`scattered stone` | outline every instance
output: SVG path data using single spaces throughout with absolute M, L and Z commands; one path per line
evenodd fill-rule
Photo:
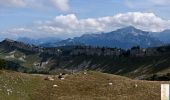
M 61 80 L 64 80 L 66 78 L 61 78 Z
M 87 75 L 87 70 L 84 70 L 83 73 L 85 75 Z
M 12 90 L 11 89 L 7 89 L 7 93 L 9 96 L 11 92 L 12 94 Z
M 109 85 L 112 86 L 114 84 L 110 82 Z
M 48 79 L 51 81 L 54 81 L 54 79 L 52 78 Z
M 137 86 L 139 85 L 135 84 L 135 88 L 139 87 Z
M 85 75 L 87 75 L 87 72 L 82 73 Z
M 58 85 L 53 85 L 53 87 L 58 87 Z

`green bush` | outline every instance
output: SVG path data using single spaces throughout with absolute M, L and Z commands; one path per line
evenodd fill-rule
M 0 70 L 3 69 L 5 69 L 7 66 L 7 64 L 5 60 L 0 59 Z

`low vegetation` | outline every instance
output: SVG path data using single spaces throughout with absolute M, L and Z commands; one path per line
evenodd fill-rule
M 58 76 L 50 76 L 54 78 L 54 80 L 45 80 L 46 75 L 38 75 L 24 74 L 16 72 L 6 71 L 0 71 L 0 99 L 3 100 L 39 100 L 41 97 L 41 100 L 149 100 L 147 99 L 154 100 L 160 100 L 160 86 L 161 82 L 154 82 L 144 81 L 132 80 L 128 78 L 118 76 L 109 74 L 106 74 L 98 72 L 81 72 L 73 74 L 65 75 L 65 79 L 64 80 L 58 79 Z M 167 83 L 169 82 L 165 82 L 163 83 Z
M 4 41 L 0 43 L 0 59 L 5 59 L 7 62 L 7 67 L 5 67 L 5 69 L 12 70 L 20 72 L 29 73 L 52 74 L 60 73 L 60 71 L 63 72 L 67 72 L 88 70 L 99 71 L 113 74 L 126 76 L 131 78 L 140 79 L 146 79 L 146 77 L 154 75 L 160 73 L 166 74 L 170 72 L 169 67 L 170 69 L 170 55 L 169 50 L 170 52 L 170 46 L 164 46 L 152 48 L 140 48 L 139 46 L 131 48 L 130 50 L 126 50 L 115 48 L 109 48 L 105 47 L 101 48 L 100 47 L 80 46 L 73 46 L 53 48 L 48 48 L 38 47 L 20 42 L 9 40 L 4 40 Z
M 5 60 L 0 59 L 0 69 L 5 69 L 7 66 L 7 64 Z

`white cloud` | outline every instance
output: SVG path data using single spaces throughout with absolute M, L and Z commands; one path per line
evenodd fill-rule
M 158 5 L 170 5 L 170 0 L 148 0 Z
M 15 39 L 19 37 L 17 36 L 19 35 L 8 32 L 0 32 L 0 40 L 1 42 L 4 38 L 8 38 Z
M 25 7 L 29 8 L 42 7 L 40 8 L 44 7 L 47 7 L 52 8 L 50 7 L 54 8 L 54 7 L 61 11 L 64 11 L 65 12 L 70 10 L 69 4 L 69 0 L 0 0 L 0 6 L 3 7 L 16 7 L 20 8 L 20 7 L 24 8 Z
M 133 9 L 140 8 L 146 8 L 144 9 L 148 8 L 147 9 L 155 8 L 156 7 L 157 8 L 162 6 L 165 7 L 169 7 L 170 5 L 170 0 L 139 0 L 141 1 L 137 0 L 139 1 L 135 0 L 125 0 L 125 2 L 124 2 L 127 7 L 128 5 L 128 7 Z
M 25 7 L 26 6 L 26 2 L 23 0 L 0 0 L 0 4 L 1 6 L 5 6 L 12 7 L 10 6 L 17 7 Z
M 32 32 L 32 30 L 27 28 L 14 28 L 8 31 L 11 33 L 18 34 L 26 33 L 30 32 L 28 33 Z
M 59 32 L 60 34 L 64 33 L 76 35 L 80 35 L 80 33 L 93 32 L 103 31 L 103 27 L 104 27 L 102 23 L 101 23 L 96 19 L 91 18 L 87 19 L 80 19 L 80 20 L 75 16 L 77 15 L 71 14 L 67 15 L 64 15 L 66 16 L 62 15 L 58 16 L 51 21 L 48 21 L 42 22 L 38 25 L 40 30 L 43 31 L 50 32 L 58 34 Z
M 64 15 L 57 16 L 56 18 L 50 21 L 43 21 L 38 25 L 40 30 L 48 32 L 58 33 L 62 34 L 63 33 L 74 34 L 87 33 L 91 32 L 91 33 L 95 32 L 104 31 L 111 31 L 117 28 L 128 26 L 132 25 L 143 30 L 150 31 L 161 31 L 170 27 L 170 21 L 168 20 L 164 20 L 157 16 L 153 13 L 149 13 L 133 12 L 128 12 L 130 13 L 126 13 L 118 14 L 113 16 L 109 16 L 98 18 L 79 19 L 74 14 Z
M 63 15 L 57 16 L 53 19 L 48 21 L 39 21 L 32 26 L 32 27 L 33 28 L 29 27 L 31 29 L 25 28 L 21 28 L 13 29 L 12 33 L 21 33 L 23 34 L 18 34 L 22 36 L 41 37 L 56 36 L 61 38 L 65 38 L 79 36 L 85 33 L 105 32 L 112 31 L 116 29 L 128 26 L 133 26 L 142 30 L 149 31 L 157 32 L 160 31 L 170 28 L 170 20 L 164 20 L 153 13 L 132 12 L 127 12 L 129 13 L 123 13 L 117 14 L 113 16 L 109 16 L 97 18 L 78 19 L 76 15 L 74 14 Z
M 69 11 L 70 7 L 69 6 L 69 1 L 67 0 L 50 0 L 51 2 L 54 6 L 62 11 Z

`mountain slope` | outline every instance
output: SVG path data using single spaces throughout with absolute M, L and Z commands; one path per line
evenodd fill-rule
M 163 43 L 159 40 L 150 35 L 150 33 L 148 32 L 142 31 L 131 26 L 127 27 L 121 29 L 118 29 L 118 30 L 106 33 L 98 34 L 86 34 L 80 37 L 76 37 L 72 39 L 65 40 L 54 44 L 50 44 L 48 45 L 59 46 L 64 46 L 69 45 L 73 43 L 81 43 L 87 45 L 93 46 L 114 47 L 121 48 L 125 48 L 125 49 L 133 47 L 138 45 L 142 47 L 149 47 L 158 46 L 162 44 Z
M 73 46 L 82 45 L 82 46 L 86 44 L 79 42 L 81 41 L 75 41 L 69 38 L 69 39 L 64 40 L 56 42 L 50 43 L 45 43 L 40 45 L 40 46 L 45 47 L 55 47 L 68 46 Z
M 0 43 L 0 59 L 5 59 L 5 60 L 14 62 L 17 64 L 11 64 L 11 70 L 15 70 L 20 72 L 35 73 L 39 73 L 52 74 L 56 73 L 65 72 L 69 73 L 73 71 L 77 71 L 88 70 L 98 71 L 115 74 L 120 75 L 127 76 L 131 78 L 143 79 L 151 75 L 160 73 L 165 74 L 166 74 L 170 73 L 170 69 L 169 71 L 170 65 L 170 46 L 165 46 L 153 48 L 141 49 L 133 49 L 129 51 L 113 48 L 100 48 L 80 46 L 76 47 L 70 47 L 48 48 L 44 48 L 26 44 L 19 42 L 11 40 L 4 40 L 4 41 Z
M 48 77 L 45 75 L 35 75 L 25 74 L 7 71 L 0 71 L 0 99 L 3 100 L 16 100 L 20 99 L 25 100 L 36 100 L 41 98 L 41 100 L 57 100 L 55 99 L 64 100 L 75 100 L 80 99 L 95 100 L 93 99 L 102 100 L 134 100 L 149 100 L 147 99 L 156 100 L 160 100 L 160 86 L 161 82 L 154 82 L 142 81 L 132 80 L 127 78 L 114 75 L 106 74 L 98 72 L 87 72 L 86 76 L 83 72 L 76 73 L 72 75 L 67 75 L 64 80 L 59 80 L 56 75 L 53 81 L 44 80 L 45 77 Z M 113 83 L 110 86 L 109 83 Z M 55 88 L 54 85 L 58 85 Z M 166 83 L 170 83 L 168 82 L 163 82 Z
M 39 45 L 45 44 L 48 43 L 55 43 L 59 41 L 61 41 L 61 39 L 53 37 L 44 38 L 40 39 L 34 39 L 23 37 L 22 38 L 18 38 L 17 41 L 23 42 L 28 44 Z
M 170 35 L 170 30 L 163 30 L 165 31 L 154 33 L 153 33 L 155 37 L 164 42 L 165 43 L 170 44 L 170 37 L 169 39 Z

